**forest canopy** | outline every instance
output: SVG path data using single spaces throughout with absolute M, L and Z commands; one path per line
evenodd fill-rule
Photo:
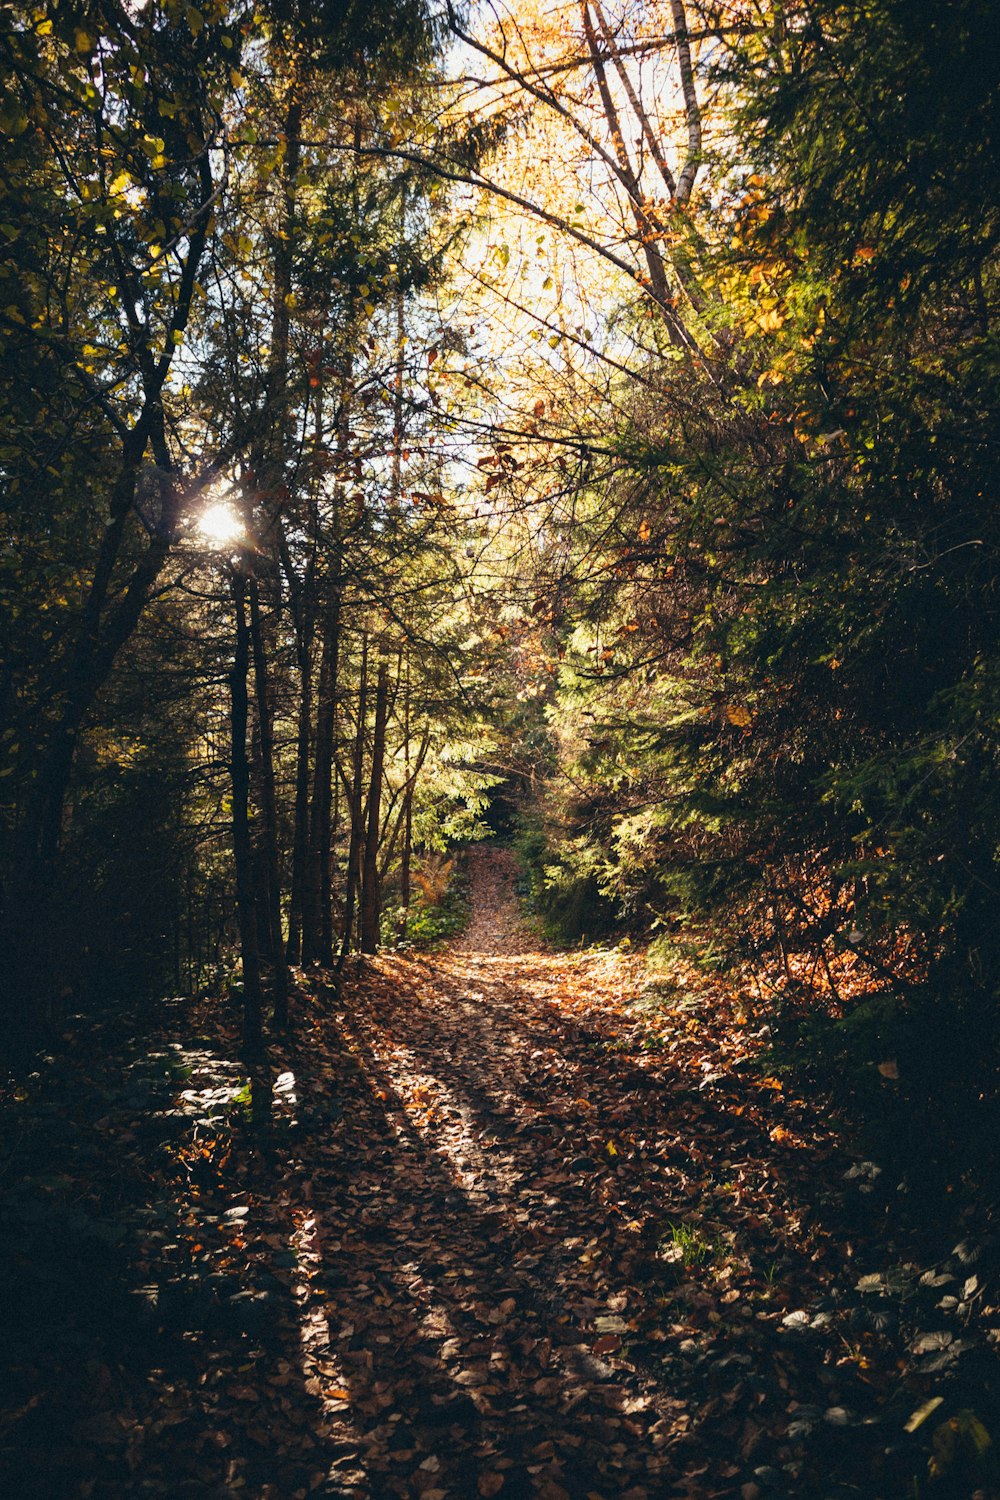
M 296 1018 L 288 999 L 303 964 L 339 973 L 351 951 L 414 940 L 441 894 L 453 849 L 491 833 L 516 834 L 536 909 L 554 939 L 701 944 L 713 963 L 751 977 L 764 1004 L 860 1087 L 858 1069 L 909 1048 L 915 1096 L 956 1099 L 996 1038 L 998 846 L 996 525 L 998 21 L 987 1 L 822 0 L 816 4 L 490 6 L 103 3 L 0 6 L 0 427 L 0 829 L 5 1035 L 32 1046 L 70 1013 L 234 982 L 243 998 L 247 1047 Z
M 0 1491 L 39 1500 L 659 1500 L 1000 1500 L 1000 609 L 996 488 L 1000 398 L 1000 6 L 976 0 L 0 0 Z

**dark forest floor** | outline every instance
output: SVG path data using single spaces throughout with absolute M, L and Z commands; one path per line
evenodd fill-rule
M 7 1375 L 0 1424 L 0 1493 L 15 1500 L 216 1497 L 490 1497 L 512 1500 L 655 1500 L 656 1496 L 821 1497 L 994 1496 L 989 1440 L 998 1406 L 996 1246 L 945 1222 L 905 1241 L 892 1225 L 894 1185 L 846 1149 L 823 1104 L 797 1099 L 753 1062 L 762 1045 L 735 998 L 693 976 L 651 993 L 641 959 L 613 952 L 547 952 L 518 917 L 509 855 L 476 849 L 470 857 L 474 916 L 465 936 L 431 957 L 384 955 L 364 966 L 333 1005 L 318 983 L 299 1001 L 296 1039 L 273 1046 L 273 1117 L 267 1130 L 252 1127 L 234 1015 L 225 1003 L 167 1002 L 141 1032 L 122 1021 L 78 1022 L 58 1052 L 5 1096 L 0 1218 L 0 1352 Z

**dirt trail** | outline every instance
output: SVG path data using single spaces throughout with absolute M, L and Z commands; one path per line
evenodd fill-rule
M 511 956 L 517 954 L 533 955 L 539 947 L 517 905 L 515 887 L 518 871 L 516 859 L 510 851 L 476 846 L 469 851 L 468 860 L 471 893 L 471 918 L 464 934 L 452 945 L 453 951 L 474 954 Z
M 348 1446 L 335 1493 L 356 1496 L 502 1496 L 506 1500 L 598 1500 L 602 1497 L 722 1494 L 762 1465 L 769 1421 L 785 1432 L 788 1381 L 804 1353 L 806 1369 L 795 1374 L 797 1396 L 831 1405 L 842 1383 L 828 1376 L 815 1337 L 795 1343 L 780 1318 L 816 1289 L 815 1261 L 831 1250 L 805 1223 L 811 1215 L 793 1174 L 774 1168 L 769 1119 L 728 1105 L 705 1079 L 704 1045 L 693 1077 L 686 1069 L 690 1038 L 678 1037 L 675 1055 L 643 1049 L 648 1036 L 632 1011 L 641 965 L 617 953 L 552 953 L 544 949 L 517 911 L 511 855 L 483 848 L 470 855 L 474 918 L 446 952 L 423 959 L 383 956 L 371 966 L 340 1023 L 356 1067 L 341 1133 L 311 1180 L 314 1254 L 338 1279 L 317 1335 L 345 1412 L 330 1414 Z M 753 1304 L 759 1280 L 780 1266 L 785 1284 Z
M 465 935 L 432 956 L 383 954 L 363 966 L 333 1011 L 322 987 L 298 1005 L 296 1037 L 275 1049 L 274 1117 L 265 1147 L 239 1122 L 236 1014 L 174 1005 L 158 1042 L 145 1036 L 60 1063 L 18 1158 L 37 1181 L 11 1209 L 10 1233 L 19 1250 L 32 1197 L 49 1195 L 36 1246 L 64 1243 L 67 1222 L 103 1266 L 98 1284 L 116 1291 L 89 1314 L 84 1272 L 52 1316 L 52 1290 L 79 1256 L 43 1261 L 29 1243 L 14 1270 L 25 1333 L 12 1332 L 17 1395 L 0 1441 L 11 1493 L 55 1500 L 308 1500 L 478 1500 L 599 1500 L 833 1494 L 835 1475 L 865 1473 L 878 1430 L 865 1425 L 873 1352 L 841 1323 L 842 1291 L 858 1278 L 859 1238 L 825 1230 L 815 1208 L 823 1183 L 843 1177 L 829 1130 L 804 1105 L 740 1068 L 750 1044 L 730 996 L 698 990 L 682 973 L 643 1010 L 644 964 L 625 953 L 548 952 L 518 912 L 511 855 L 485 848 L 470 854 L 473 916 Z M 113 1227 L 103 1249 L 80 1219 L 82 1209 Z M 37 1304 L 25 1293 L 38 1265 Z

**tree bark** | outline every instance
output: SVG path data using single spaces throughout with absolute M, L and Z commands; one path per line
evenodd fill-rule
M 332 920 L 329 909 L 331 896 L 330 875 L 332 776 L 340 627 L 340 592 L 338 583 L 331 600 L 329 617 L 325 622 L 317 699 L 316 744 L 303 899 L 303 928 L 302 945 L 303 963 L 332 964 Z
M 415 778 L 411 778 L 410 762 L 411 706 L 411 677 L 409 655 L 407 652 L 404 697 L 404 764 L 405 784 L 404 788 L 403 839 L 400 872 L 400 915 L 397 928 L 397 936 L 399 940 L 405 939 L 408 922 L 408 914 L 411 896 L 412 816 L 412 803 Z
M 303 963 L 316 962 L 328 967 L 333 963 L 332 888 L 331 862 L 333 831 L 333 778 L 342 604 L 342 558 L 338 534 L 334 543 L 334 555 L 325 617 L 322 622 L 322 645 L 316 713 L 315 756 L 304 869 L 302 949 Z M 339 526 L 339 504 L 335 519 Z
M 303 903 L 307 856 L 310 758 L 312 734 L 312 658 L 311 643 L 300 640 L 297 647 L 299 675 L 299 699 L 297 719 L 296 764 L 291 882 L 286 960 L 290 964 L 298 964 L 302 957 Z
M 677 197 L 679 202 L 686 203 L 690 198 L 702 159 L 702 128 L 700 108 L 695 83 L 687 18 L 682 0 L 671 0 L 671 7 L 675 27 L 681 87 L 684 102 L 688 141 L 687 156 L 678 178 Z
M 282 928 L 277 806 L 275 783 L 273 737 L 273 707 L 257 579 L 251 574 L 248 584 L 257 719 L 263 820 L 262 871 L 266 905 L 266 928 L 268 935 L 268 954 L 271 970 L 271 996 L 274 1026 L 284 1029 L 288 1024 L 288 977 Z
M 338 975 L 342 970 L 352 942 L 354 918 L 361 872 L 361 856 L 363 837 L 363 804 L 362 781 L 367 711 L 367 664 L 368 642 L 366 632 L 362 642 L 362 657 L 353 761 L 350 807 L 350 841 L 341 946 L 337 962 Z
M 317 734 L 317 779 L 321 774 L 317 857 L 319 868 L 319 962 L 325 967 L 333 967 L 334 957 L 332 853 L 336 814 L 333 792 L 333 764 L 336 747 L 337 701 L 339 682 L 340 610 L 340 591 L 338 582 L 335 614 L 329 625 L 332 635 L 329 697 L 322 724 L 322 735 Z
M 404 421 L 405 355 L 406 324 L 405 319 L 405 298 L 401 284 L 395 294 L 396 347 L 393 389 L 393 421 L 392 460 L 389 491 L 391 506 L 399 508 L 402 490 L 402 452 Z M 401 188 L 398 262 L 403 265 L 406 228 L 406 185 Z
M 233 666 L 230 675 L 231 701 L 231 761 L 232 831 L 241 955 L 243 971 L 243 1048 L 248 1057 L 259 1055 L 262 1039 L 262 1006 L 249 817 L 250 765 L 247 750 L 247 733 L 249 713 L 248 682 L 250 658 L 250 633 L 246 606 L 247 580 L 238 564 L 231 575 L 235 618 L 235 645 Z
M 381 801 L 385 751 L 389 688 L 389 671 L 387 663 L 381 662 L 377 676 L 370 785 L 369 791 L 367 828 L 364 851 L 361 916 L 361 952 L 372 955 L 378 950 L 381 907 L 381 895 L 378 862 L 380 835 Z
M 322 623 L 322 647 L 316 721 L 316 747 L 303 896 L 303 962 L 315 961 L 326 967 L 333 965 L 333 894 L 332 890 L 333 780 L 343 584 L 343 558 L 341 528 L 345 474 L 350 455 L 353 360 L 349 355 L 342 376 L 339 408 L 337 415 L 336 477 L 333 494 L 331 563 L 324 593 L 325 610 Z

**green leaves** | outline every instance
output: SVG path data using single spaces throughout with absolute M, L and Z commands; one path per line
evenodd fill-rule
M 19 104 L 15 102 L 5 102 L 0 108 L 0 133 L 12 138 L 16 138 L 24 134 L 29 124 L 29 117 L 27 111 Z

